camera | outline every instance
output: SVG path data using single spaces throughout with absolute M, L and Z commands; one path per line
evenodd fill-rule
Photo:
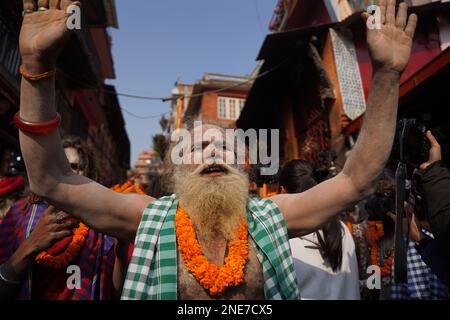
M 427 130 L 426 126 L 415 119 L 401 119 L 397 126 L 397 132 L 393 152 L 398 155 L 398 158 L 414 168 L 418 168 L 424 162 L 428 161 L 429 153 L 431 147 L 429 142 L 425 135 Z

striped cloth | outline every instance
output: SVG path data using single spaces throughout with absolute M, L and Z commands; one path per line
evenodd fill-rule
M 156 200 L 145 209 L 137 234 L 132 258 L 128 270 L 121 299 L 128 300 L 177 300 L 177 249 L 174 220 L 177 208 L 178 200 L 176 194 Z M 295 300 L 299 298 L 299 292 L 286 229 L 283 217 L 277 206 L 271 200 L 255 199 L 250 199 L 247 208 L 247 219 L 249 227 L 249 234 L 253 238 L 258 258 L 262 265 L 263 270 L 265 298 L 269 300 L 279 300 L 284 299 Z
M 445 286 L 424 262 L 415 247 L 415 242 L 411 241 L 409 243 L 407 254 L 407 284 L 399 284 L 393 283 L 391 287 L 391 299 L 396 300 L 410 300 L 414 299 L 427 300 L 447 300 L 446 288 Z M 424 230 L 421 231 L 427 235 L 425 236 L 433 237 L 431 234 Z
M 113 298 L 112 277 L 115 256 L 114 251 L 114 239 L 90 229 L 84 245 L 77 256 L 71 264 L 80 266 L 81 289 L 69 289 L 66 284 L 67 279 L 70 275 L 66 273 L 67 267 L 55 270 L 41 267 L 35 264 L 30 269 L 26 277 L 22 282 L 15 298 L 19 300 L 28 300 L 32 299 L 45 300 L 109 300 Z M 27 199 L 19 199 L 12 207 L 0 224 L 0 265 L 8 261 L 15 252 L 26 240 L 37 224 L 47 207 L 46 203 L 30 204 Z

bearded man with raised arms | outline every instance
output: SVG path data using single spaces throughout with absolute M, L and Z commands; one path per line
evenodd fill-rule
M 298 289 L 288 241 L 288 237 L 297 237 L 317 230 L 336 214 L 370 194 L 389 156 L 395 134 L 400 78 L 409 61 L 417 19 L 415 14 L 408 16 L 406 3 L 401 3 L 396 11 L 396 0 L 380 0 L 381 28 L 367 28 L 367 39 L 373 65 L 373 76 L 364 124 L 358 140 L 342 172 L 335 177 L 301 194 L 285 194 L 262 200 L 248 197 L 248 176 L 237 166 L 204 159 L 201 164 L 184 164 L 175 166 L 173 175 L 175 194 L 157 200 L 147 196 L 118 194 L 86 178 L 73 173 L 64 154 L 58 130 L 46 130 L 58 122 L 55 104 L 55 83 L 53 75 L 57 59 L 71 33 L 65 25 L 69 15 L 66 10 L 70 5 L 77 4 L 67 0 L 24 0 L 24 18 L 20 39 L 20 48 L 23 60 L 19 125 L 21 146 L 28 171 L 32 190 L 57 207 L 79 219 L 92 228 L 120 239 L 134 242 L 135 247 L 122 294 L 122 299 L 298 299 Z M 212 159 L 223 159 L 234 156 L 224 143 L 215 139 L 204 139 L 200 146 L 184 152 L 183 157 L 190 157 L 209 147 Z M 369 19 L 369 14 L 362 14 L 365 20 Z M 206 126 L 198 130 L 212 129 Z

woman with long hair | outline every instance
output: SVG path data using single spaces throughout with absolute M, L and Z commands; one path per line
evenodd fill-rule
M 360 300 L 358 268 L 354 241 L 347 227 L 336 217 L 331 220 L 318 231 L 299 238 L 290 239 L 292 253 L 302 299 L 323 300 Z M 281 193 L 301 193 L 317 185 L 313 167 L 309 162 L 302 160 L 294 160 L 287 163 L 281 170 L 279 183 Z

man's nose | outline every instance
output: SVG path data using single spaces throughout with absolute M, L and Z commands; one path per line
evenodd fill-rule
M 208 147 L 208 149 L 205 155 L 204 156 L 204 160 L 210 162 L 218 162 L 222 161 L 223 154 L 220 149 L 221 148 L 216 148 L 218 147 L 212 144 Z

